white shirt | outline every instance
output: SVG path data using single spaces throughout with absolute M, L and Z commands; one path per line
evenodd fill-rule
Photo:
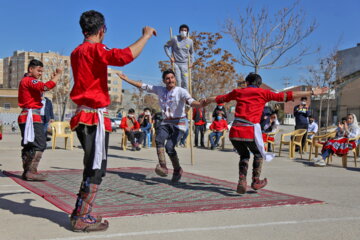
M 190 106 L 194 100 L 186 89 L 180 87 L 176 87 L 169 91 L 165 87 L 161 86 L 155 86 L 147 84 L 142 84 L 141 89 L 156 94 L 159 98 L 159 104 L 161 108 L 164 119 L 179 118 L 186 117 L 185 109 L 185 105 L 187 102 Z
M 308 125 L 308 132 L 312 132 L 317 133 L 318 131 L 318 124 L 316 122 L 312 122 L 312 123 Z

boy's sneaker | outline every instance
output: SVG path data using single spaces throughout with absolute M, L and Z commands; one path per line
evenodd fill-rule
M 324 167 L 326 166 L 326 162 L 320 157 L 316 157 L 315 159 L 314 157 L 314 166 L 319 167 Z

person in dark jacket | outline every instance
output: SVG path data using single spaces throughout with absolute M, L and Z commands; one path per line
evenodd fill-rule
M 52 103 L 50 99 L 46 97 L 43 97 L 42 99 L 42 103 L 43 105 L 40 111 L 40 113 L 42 120 L 44 129 L 44 133 L 47 141 L 51 141 L 50 140 L 47 135 L 48 135 L 47 128 L 48 130 L 49 123 L 53 122 L 54 120 L 54 116 L 53 107 Z
M 298 105 L 294 107 L 295 126 L 295 130 L 300 129 L 304 129 L 307 131 L 309 123 L 308 118 L 310 116 L 310 112 L 309 108 L 307 104 L 307 97 L 302 97 L 301 100 L 301 104 Z M 307 136 L 307 132 L 306 132 L 302 140 L 302 146 L 304 147 Z M 299 149 L 297 148 L 296 150 L 298 151 Z

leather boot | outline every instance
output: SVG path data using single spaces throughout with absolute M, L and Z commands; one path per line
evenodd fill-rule
M 107 230 L 109 226 L 109 222 L 106 220 L 104 220 L 104 222 L 99 221 L 95 218 L 90 215 L 87 215 L 83 217 L 74 216 L 72 222 L 71 221 L 72 228 L 74 232 L 86 232 L 101 231 L 105 231 Z
M 99 185 L 89 183 L 89 180 L 82 182 L 75 206 L 75 208 L 72 213 L 70 219 L 73 231 L 77 232 L 104 231 L 107 229 L 109 225 L 108 221 L 102 222 L 102 216 L 94 216 L 90 215 L 92 208 L 94 202 L 98 191 Z
M 262 167 L 263 159 L 261 158 L 257 158 L 259 159 L 254 159 L 253 170 L 252 182 L 251 187 L 252 189 L 257 190 L 263 188 L 267 185 L 267 179 L 260 180 L 260 176 Z
M 159 147 L 157 148 L 157 152 L 159 163 L 156 167 L 155 169 L 155 173 L 160 176 L 162 177 L 166 177 L 168 174 L 168 170 L 166 164 L 165 152 L 165 148 L 163 147 Z
M 246 193 L 247 187 L 247 185 L 246 176 L 242 175 L 239 176 L 239 181 L 238 183 L 236 192 L 240 194 L 242 194 Z
M 31 162 L 32 162 L 33 156 L 33 151 L 29 150 L 22 149 L 22 160 L 23 172 L 22 177 L 25 181 L 26 179 L 26 174 L 29 170 Z
M 47 174 L 43 174 L 38 172 L 37 169 L 43 153 L 44 152 L 36 151 L 33 158 L 30 163 L 28 171 L 25 174 L 25 180 L 36 181 L 45 181 L 47 177 Z
M 177 182 L 181 179 L 183 172 L 182 168 L 180 166 L 179 159 L 177 155 L 178 154 L 174 154 L 176 155 L 170 156 L 170 159 L 172 163 L 174 169 L 173 174 L 171 181 L 173 182 Z
M 257 190 L 263 188 L 267 185 L 267 178 L 266 178 L 262 180 L 261 180 L 258 178 L 253 178 L 253 180 L 251 186 L 252 189 Z

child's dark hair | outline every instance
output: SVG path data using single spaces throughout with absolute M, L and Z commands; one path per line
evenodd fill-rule
M 82 32 L 86 38 L 90 36 L 95 35 L 99 32 L 99 30 L 105 26 L 105 19 L 103 15 L 101 13 L 94 10 L 90 10 L 83 13 L 82 14 L 79 22 L 82 29 Z
M 260 75 L 252 72 L 250 73 L 249 73 L 245 79 L 245 80 L 247 83 L 247 85 L 254 85 L 258 87 L 262 84 L 262 79 Z
M 186 28 L 188 33 L 189 33 L 189 26 L 185 24 L 181 24 L 183 25 L 180 25 L 179 30 L 180 33 L 181 29 L 182 28 Z
M 37 66 L 43 67 L 43 63 L 41 61 L 34 59 L 33 60 L 32 59 L 28 65 L 28 70 L 29 72 L 30 68 L 35 67 L 39 67 Z
M 132 108 L 131 107 L 128 111 L 128 113 L 135 113 L 135 110 Z
M 164 80 L 166 76 L 167 75 L 171 73 L 172 74 L 175 76 L 175 74 L 173 70 L 171 69 L 167 69 L 169 70 L 165 70 L 162 75 L 162 79 Z

